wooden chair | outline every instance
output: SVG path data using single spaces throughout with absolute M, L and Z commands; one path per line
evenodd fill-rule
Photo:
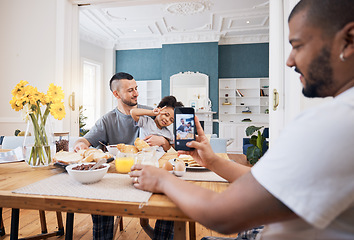
M 58 230 L 51 233 L 48 233 L 45 214 L 45 211 L 39 210 L 39 214 L 41 226 L 42 234 L 37 235 L 32 237 L 24 238 L 25 239 L 33 239 L 46 238 L 59 235 L 64 235 L 64 230 L 61 212 L 56 212 L 58 224 Z M 23 145 L 24 137 L 20 136 L 4 136 L 2 143 L 2 148 L 5 149 L 14 149 Z M 18 232 L 19 210 L 20 209 L 12 209 L 12 216 L 11 225 L 17 226 L 17 232 Z M 6 235 L 5 234 L 5 229 L 3 224 L 2 213 L 2 208 L 0 208 L 0 236 Z
M 116 239 L 116 236 L 118 232 L 118 228 L 121 231 L 123 231 L 123 217 L 121 216 L 117 216 L 114 224 L 114 228 L 113 232 L 114 234 L 113 236 L 113 240 Z
M 50 233 L 48 233 L 47 225 L 46 222 L 45 211 L 39 209 L 39 213 L 41 226 L 42 233 L 37 235 L 32 236 L 23 238 L 21 238 L 22 240 L 37 239 L 44 239 L 55 236 L 60 236 L 64 235 L 64 229 L 61 212 L 56 212 L 58 225 L 58 230 Z M 19 215 L 19 209 L 12 209 L 11 224 L 11 236 L 15 236 L 15 239 L 19 238 L 18 237 Z M 2 208 L 0 208 L 0 236 L 4 236 L 5 234 L 5 229 L 3 223 L 2 212 Z
M 2 212 L 2 208 L 0 208 L 0 236 L 4 236 L 5 234 L 5 229 L 3 223 Z

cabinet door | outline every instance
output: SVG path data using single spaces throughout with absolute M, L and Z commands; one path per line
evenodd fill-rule
M 219 134 L 220 138 L 233 139 L 233 142 L 227 148 L 227 152 L 230 153 L 243 153 L 243 138 L 250 138 L 246 136 L 246 128 L 251 125 L 259 127 L 262 126 L 267 127 L 270 125 L 267 123 L 243 123 L 239 124 L 233 123 L 220 123 L 219 128 Z
M 219 134 L 220 138 L 231 139 L 233 139 L 233 142 L 227 148 L 227 152 L 230 153 L 236 153 L 237 149 L 237 147 L 236 142 L 237 144 L 236 137 L 236 124 L 220 123 L 219 126 Z

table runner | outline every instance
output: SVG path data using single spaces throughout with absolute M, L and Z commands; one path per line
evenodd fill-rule
M 211 171 L 207 170 L 191 170 L 187 169 L 186 173 L 181 177 L 181 179 L 195 181 L 203 181 L 222 182 L 227 182 L 227 180 L 226 180 L 215 173 Z
M 66 173 L 62 173 L 50 177 L 29 185 L 15 190 L 14 193 L 29 194 L 46 195 L 63 196 L 106 200 L 123 201 L 145 203 L 148 201 L 152 194 L 152 193 L 136 189 L 132 184 L 131 178 L 126 174 L 106 174 L 101 181 L 91 184 L 82 184 L 73 179 Z

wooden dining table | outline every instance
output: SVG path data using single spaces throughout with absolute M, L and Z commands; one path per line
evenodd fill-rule
M 153 194 L 147 203 L 142 208 L 138 202 L 132 202 L 92 199 L 61 196 L 54 196 L 14 193 L 13 191 L 17 189 L 47 178 L 57 174 L 63 173 L 64 170 L 53 165 L 45 167 L 31 167 L 24 162 L 15 162 L 11 163 L 0 164 L 0 208 L 22 209 L 28 209 L 67 212 L 67 216 L 66 239 L 72 239 L 72 222 L 74 213 L 80 213 L 115 216 L 128 216 L 132 217 L 158 219 L 174 221 L 175 225 L 174 239 L 186 239 L 186 223 L 189 222 L 193 224 L 193 220 L 184 213 L 164 194 Z M 227 187 L 229 183 L 223 182 L 191 181 L 192 183 L 204 188 L 217 192 L 223 192 Z M 160 158 L 159 163 L 160 167 L 167 161 L 176 157 L 178 153 L 166 153 Z M 15 239 L 18 235 L 18 225 L 11 227 L 11 239 Z M 115 173 L 115 168 L 112 166 L 108 172 Z M 195 233 L 190 233 L 190 239 L 195 239 Z M 228 158 L 227 154 L 219 154 L 224 157 Z M 71 218 L 71 227 L 67 223 Z

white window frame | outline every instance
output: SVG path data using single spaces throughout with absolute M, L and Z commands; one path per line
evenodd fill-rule
M 82 58 L 82 96 L 82 101 L 83 109 L 86 109 L 83 114 L 86 116 L 91 118 L 91 117 L 87 115 L 87 107 L 85 107 L 85 98 L 87 98 L 94 103 L 92 104 L 93 108 L 93 112 L 92 117 L 94 119 L 88 119 L 88 122 L 86 119 L 86 124 L 85 129 L 90 129 L 99 118 L 100 118 L 101 114 L 101 105 L 102 93 L 101 88 L 102 90 L 101 84 L 103 76 L 102 71 L 103 73 L 103 64 L 90 59 L 84 58 Z M 89 87 L 85 90 L 85 65 L 87 65 L 94 68 L 95 70 L 94 82 L 93 86 Z

